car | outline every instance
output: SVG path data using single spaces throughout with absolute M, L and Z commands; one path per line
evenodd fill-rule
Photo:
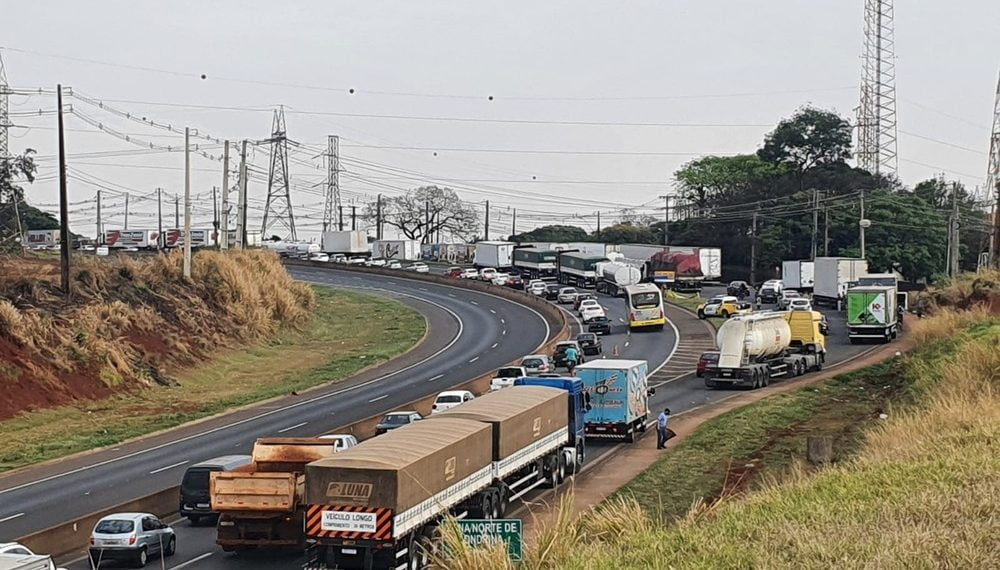
M 429 268 L 426 263 L 420 262 L 416 262 L 406 267 L 406 270 L 418 273 L 429 273 Z
M 329 255 L 325 253 L 313 253 L 309 255 L 308 260 L 310 261 L 326 263 L 330 261 Z
M 545 281 L 542 279 L 537 278 L 533 279 L 529 279 L 526 283 L 526 287 L 530 287 L 536 284 L 540 284 L 545 285 Z
M 534 295 L 539 296 L 544 296 L 546 291 L 546 284 L 543 282 L 537 282 L 530 284 L 526 287 L 526 291 Z
M 738 296 L 742 290 L 748 291 L 750 287 L 746 281 L 738 280 L 732 281 L 727 285 L 727 295 L 734 296 Z
M 435 415 L 442 412 L 472 400 L 476 397 L 469 391 L 465 390 L 453 390 L 439 393 L 432 405 L 431 415 Z
M 582 316 L 583 312 L 586 308 L 597 307 L 601 307 L 600 303 L 595 299 L 586 299 L 576 303 L 578 313 Z M 578 297 L 583 296 L 581 293 Z
M 820 333 L 825 336 L 828 336 L 830 331 L 830 326 L 826 315 L 822 315 L 820 323 L 819 328 Z
M 764 282 L 758 292 L 757 299 L 759 303 L 777 303 L 783 289 L 783 285 L 781 280 L 769 280 Z
M 586 361 L 585 356 L 583 351 L 579 344 L 575 341 L 563 341 L 556 344 L 553 355 L 553 363 L 555 367 L 567 367 L 568 363 L 565 354 L 568 348 L 572 346 L 572 347 L 576 348 L 578 357 L 574 365 L 578 365 Z
M 329 256 L 329 262 L 343 264 L 347 262 L 347 257 L 343 254 L 333 254 Z
M 373 267 L 383 267 L 387 264 L 388 260 L 381 258 L 370 258 L 365 264 L 366 266 Z
M 612 332 L 612 323 L 610 319 L 605 316 L 596 316 L 587 321 L 587 331 L 600 335 L 610 335 Z
M 479 278 L 480 280 L 489 282 L 493 280 L 497 274 L 497 270 L 494 268 L 482 268 L 479 272 Z
M 376 435 L 384 434 L 391 430 L 413 423 L 422 419 L 421 415 L 414 411 L 398 411 L 396 412 L 388 412 L 376 426 Z
M 508 276 L 506 281 L 505 286 L 515 289 L 524 289 L 524 283 L 523 279 L 520 275 L 512 274 Z
M 588 293 L 579 293 L 574 301 L 574 310 L 580 311 L 579 310 L 581 306 L 584 301 L 597 301 L 596 295 Z
M 792 290 L 782 290 L 777 301 L 777 308 L 780 310 L 787 310 L 791 300 L 796 299 L 805 299 L 799 293 L 798 291 Z
M 527 372 L 529 375 L 545 373 L 555 370 L 550 358 L 546 355 L 534 354 L 536 355 L 529 355 L 523 358 L 520 364 Z
M 344 262 L 348 265 L 367 265 L 367 260 L 362 257 L 351 257 Z
M 388 269 L 399 270 L 403 268 L 403 267 L 402 263 L 397 260 L 392 260 L 387 263 L 385 267 Z
M 172 528 L 150 513 L 129 512 L 112 514 L 101 518 L 94 527 L 90 538 L 89 555 L 94 568 L 99 567 L 101 562 L 108 560 L 125 560 L 130 562 L 136 567 L 144 567 L 152 555 L 172 556 L 176 551 L 176 537 Z
M 446 272 L 446 276 L 453 278 L 459 278 L 463 271 L 461 267 L 456 266 L 452 266 L 447 268 Z
M 796 311 L 811 311 L 812 309 L 811 303 L 809 299 L 803 298 L 792 298 L 787 303 L 786 309 Z
M 594 318 L 607 316 L 603 307 L 598 305 L 596 306 L 590 306 L 584 307 L 581 311 L 581 321 L 585 324 Z
M 728 319 L 731 316 L 749 313 L 751 308 L 750 303 L 740 301 L 734 296 L 722 296 L 720 295 L 712 298 L 697 307 L 697 315 L 699 319 L 703 319 L 711 317 L 720 317 Z
M 562 288 L 562 286 L 558 284 L 546 284 L 546 289 L 544 294 L 545 300 L 557 301 L 559 292 Z
M 557 298 L 559 304 L 566 304 L 573 303 L 578 292 L 575 288 L 571 287 L 564 287 L 559 290 Z
M 466 268 L 461 271 L 459 277 L 463 279 L 478 279 L 480 273 L 474 268 Z
M 355 436 L 350 434 L 328 434 L 319 436 L 319 439 L 335 440 L 336 444 L 336 451 L 342 451 L 357 446 L 359 442 Z
M 42 570 L 65 570 L 65 568 L 56 567 L 50 556 L 36 554 L 27 547 L 17 542 L 10 542 L 6 543 L 0 543 L 0 568 L 18 568 Z
M 509 277 L 508 273 L 501 272 L 497 272 L 494 276 L 490 281 L 493 284 L 499 286 L 505 286 Z
M 576 340 L 585 355 L 599 355 L 603 350 L 602 343 L 597 334 L 590 332 L 577 334 Z
M 197 525 L 204 517 L 214 521 L 218 514 L 212 510 L 210 502 L 210 478 L 212 472 L 228 472 L 243 467 L 252 463 L 252 457 L 248 455 L 227 455 L 200 462 L 187 468 L 182 478 L 180 489 L 180 500 L 179 513 L 188 519 L 192 525 Z
M 696 366 L 696 377 L 703 377 L 706 372 L 708 367 L 716 365 L 719 360 L 719 351 L 708 351 L 702 353 L 700 356 Z
M 490 382 L 490 391 L 496 391 L 513 385 L 514 381 L 518 378 L 525 377 L 529 375 L 527 370 L 523 367 L 517 366 L 499 368 Z

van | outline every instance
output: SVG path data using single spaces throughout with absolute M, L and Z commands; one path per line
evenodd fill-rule
M 253 458 L 249 455 L 228 455 L 201 462 L 190 467 L 186 471 L 182 480 L 180 492 L 180 515 L 188 518 L 193 525 L 197 524 L 204 517 L 211 517 L 218 514 L 211 510 L 210 491 L 210 473 L 232 471 L 251 464 Z

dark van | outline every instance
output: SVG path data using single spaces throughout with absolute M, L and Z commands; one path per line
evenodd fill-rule
M 201 518 L 214 516 L 218 513 L 212 513 L 210 501 L 210 472 L 228 472 L 252 463 L 252 457 L 248 455 L 228 455 L 201 462 L 188 468 L 182 480 L 180 492 L 180 514 L 188 518 L 192 524 L 198 524 Z

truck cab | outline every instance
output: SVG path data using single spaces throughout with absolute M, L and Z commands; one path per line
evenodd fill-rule
M 514 386 L 540 386 L 563 389 L 569 393 L 568 422 L 570 437 L 567 446 L 567 459 L 571 460 L 572 469 L 575 473 L 581 468 L 585 459 L 586 448 L 585 443 L 585 417 L 591 406 L 589 394 L 585 392 L 583 381 L 574 377 L 562 377 L 558 378 L 546 377 L 523 377 L 514 380 Z

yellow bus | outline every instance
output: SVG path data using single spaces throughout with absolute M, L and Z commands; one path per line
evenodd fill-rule
M 655 285 L 647 283 L 643 283 L 623 287 L 628 311 L 628 323 L 630 328 L 654 327 L 661 330 L 666 323 L 661 290 Z

